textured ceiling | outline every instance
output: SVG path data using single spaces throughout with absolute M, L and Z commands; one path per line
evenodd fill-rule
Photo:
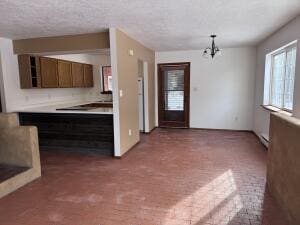
M 256 44 L 296 16 L 300 14 L 300 0 L 75 0 L 32 0 L 28 1 L 20 0 L 0 0 L 0 37 L 15 39 L 73 34 L 100 32 L 109 27 L 118 27 L 147 46 L 155 50 L 177 50 L 200 49 L 207 46 L 211 41 L 206 37 L 213 33 L 218 34 L 217 43 L 221 48 L 228 47 L 252 45 Z

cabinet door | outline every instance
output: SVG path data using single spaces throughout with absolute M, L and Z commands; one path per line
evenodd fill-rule
M 57 59 L 42 57 L 40 59 L 41 72 L 42 82 L 42 87 L 45 88 L 54 88 L 59 87 L 59 85 L 57 73 Z
M 41 88 L 40 63 L 39 58 L 40 57 L 35 56 L 25 55 L 18 55 L 19 72 L 20 80 L 20 85 L 22 89 L 35 88 Z
M 58 71 L 59 87 L 61 87 L 68 88 L 73 86 L 72 81 L 72 63 L 68 61 L 62 60 L 58 60 Z
M 72 65 L 72 71 L 73 83 L 73 87 L 84 87 L 84 68 L 83 64 L 79 63 L 77 63 L 73 62 Z
M 88 64 L 85 64 L 84 67 L 84 79 L 85 87 L 92 87 L 94 86 L 93 81 L 93 66 Z

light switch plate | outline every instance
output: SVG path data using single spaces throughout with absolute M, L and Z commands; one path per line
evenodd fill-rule
M 131 49 L 129 49 L 128 53 L 131 57 L 132 56 L 134 55 L 134 51 Z
M 123 90 L 118 91 L 120 92 L 120 97 L 124 96 L 123 95 Z

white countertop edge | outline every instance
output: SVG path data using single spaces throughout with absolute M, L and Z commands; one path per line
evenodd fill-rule
M 88 111 L 72 110 L 63 110 L 47 111 L 31 110 L 17 110 L 19 111 L 15 111 L 15 113 L 45 113 L 62 114 L 100 114 L 113 115 L 113 112 L 105 112 L 89 110 Z
M 96 100 L 92 101 L 81 101 L 65 103 L 46 105 L 48 106 L 32 107 L 31 107 L 14 110 L 14 112 L 19 113 L 48 113 L 67 114 L 104 114 L 113 115 L 113 110 L 114 109 L 110 108 L 108 109 L 111 109 L 110 111 L 106 111 L 108 108 L 98 108 L 90 110 L 85 111 L 77 110 L 57 110 L 55 109 L 70 107 L 74 106 L 79 105 L 94 103 L 101 103 L 97 101 L 99 100 Z M 105 103 L 113 103 L 111 102 L 102 102 Z

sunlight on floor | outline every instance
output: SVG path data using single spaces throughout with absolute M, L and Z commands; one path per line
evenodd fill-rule
M 206 185 L 202 187 L 195 192 L 183 199 L 170 209 L 163 222 L 164 225 L 173 224 L 174 220 L 178 219 L 185 220 L 191 220 L 191 224 L 195 225 L 202 222 L 209 222 L 220 225 L 227 225 L 230 221 L 243 206 L 240 196 L 236 192 L 237 188 L 234 179 L 231 169 L 224 173 Z M 175 217 L 175 215 L 180 215 L 180 218 Z

